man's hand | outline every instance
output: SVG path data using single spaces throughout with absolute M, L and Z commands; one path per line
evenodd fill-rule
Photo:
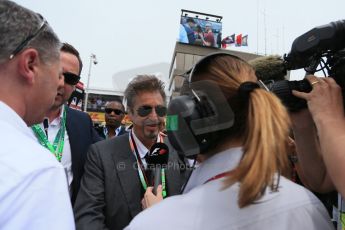
M 142 208 L 145 209 L 150 207 L 157 203 L 158 203 L 163 200 L 162 191 L 162 187 L 160 184 L 157 188 L 157 195 L 154 195 L 153 192 L 153 187 L 148 187 L 141 202 L 142 204 Z
M 305 99 L 307 102 L 310 113 L 315 123 L 317 130 L 312 130 L 307 112 L 303 111 L 292 118 L 294 126 L 294 134 L 296 142 L 298 159 L 305 175 L 305 179 L 301 178 L 304 184 L 315 191 L 323 193 L 333 190 L 335 185 L 340 193 L 345 194 L 344 173 L 345 156 L 343 151 L 345 140 L 345 129 L 344 108 L 342 94 L 340 86 L 331 78 L 318 78 L 314 76 L 307 76 L 307 79 L 310 83 L 313 89 L 308 93 L 293 91 L 293 95 Z
M 344 119 L 344 115 L 343 100 L 340 86 L 335 82 L 333 78 L 318 78 L 314 76 L 308 76 L 307 79 L 313 87 L 312 91 L 309 93 L 299 92 L 294 90 L 292 93 L 296 96 L 304 99 L 307 101 L 309 110 L 312 115 L 313 119 L 315 123 L 322 122 L 329 122 L 342 120 Z

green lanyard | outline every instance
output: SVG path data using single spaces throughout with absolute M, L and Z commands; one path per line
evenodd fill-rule
M 141 183 L 145 191 L 146 191 L 147 187 L 147 179 L 143 172 L 143 169 L 144 167 L 139 155 L 136 144 L 133 137 L 132 136 L 132 132 L 131 130 L 129 137 L 130 146 L 136 158 L 138 166 L 138 172 Z M 162 195 L 164 199 L 167 196 L 166 185 L 165 169 L 162 168 L 161 171 L 162 190 Z
M 52 153 L 53 153 L 58 161 L 61 162 L 62 154 L 64 145 L 64 141 L 66 126 L 65 127 L 66 119 L 66 108 L 64 108 L 63 111 L 63 116 L 60 123 L 60 128 L 54 140 L 53 144 L 50 143 L 46 135 L 42 129 L 39 124 L 34 125 L 31 127 L 39 141 L 41 145 L 45 147 Z

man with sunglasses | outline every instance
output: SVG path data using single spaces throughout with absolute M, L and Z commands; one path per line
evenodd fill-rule
M 84 169 L 85 156 L 90 145 L 101 139 L 93 127 L 92 121 L 88 114 L 80 111 L 69 108 L 66 104 L 80 79 L 80 75 L 82 68 L 82 62 L 80 58 L 79 53 L 73 46 L 67 43 L 63 43 L 60 54 L 60 60 L 63 76 L 61 85 L 58 89 L 53 106 L 48 111 L 46 120 L 42 124 L 34 125 L 32 129 L 36 136 L 39 143 L 51 151 L 59 162 L 64 166 L 67 176 L 72 205 L 74 204 L 79 188 L 81 179 Z
M 124 134 L 127 133 L 126 128 L 125 126 L 121 125 L 121 123 L 125 115 L 125 110 L 123 105 L 121 101 L 119 100 L 114 100 L 116 101 L 111 101 L 106 103 L 105 108 L 105 126 L 101 126 L 96 129 L 99 135 L 105 139 L 116 137 Z
M 36 139 L 28 127 L 36 123 L 42 122 L 47 111 L 52 105 L 62 78 L 62 72 L 59 59 L 60 55 L 59 51 L 61 44 L 57 36 L 45 20 L 39 15 L 11 1 L 0 0 L 0 77 L 1 81 L 0 88 L 0 182 L 0 228 L 5 230 L 16 229 L 40 230 L 47 229 L 75 229 L 72 209 L 69 199 L 66 177 L 63 167 L 55 160 L 51 153 L 37 143 Z
M 127 110 L 129 118 L 133 123 L 133 127 L 129 133 L 97 143 L 92 145 L 87 155 L 87 159 L 85 165 L 85 172 L 82 180 L 80 190 L 74 208 L 77 229 L 108 229 L 113 230 L 122 229 L 129 224 L 130 220 L 136 216 L 142 209 L 142 205 L 141 201 L 146 190 L 150 185 L 146 171 L 147 167 L 146 154 L 156 142 L 164 142 L 169 146 L 167 139 L 161 132 L 166 114 L 167 110 L 165 104 L 166 102 L 164 88 L 164 83 L 154 76 L 143 75 L 135 78 L 130 82 L 124 94 L 127 102 Z M 179 193 L 182 185 L 182 178 L 184 178 L 180 171 L 177 153 L 170 147 L 168 166 L 162 176 L 165 186 L 162 185 L 162 193 L 163 196 L 171 196 Z

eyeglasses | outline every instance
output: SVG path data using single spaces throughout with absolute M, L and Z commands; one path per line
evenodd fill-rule
M 116 115 L 120 115 L 124 113 L 122 110 L 109 108 L 105 108 L 105 112 L 108 114 L 111 114 L 113 111 Z
M 167 113 L 167 108 L 164 106 L 159 105 L 155 107 L 148 106 L 144 105 L 144 106 L 139 107 L 137 111 L 138 115 L 142 117 L 146 117 L 147 116 L 151 113 L 153 108 L 155 108 L 155 110 L 156 114 L 160 117 L 164 117 Z
M 80 76 L 69 72 L 65 72 L 64 74 L 63 72 L 64 78 L 64 82 L 70 85 L 75 85 L 79 82 L 80 78 Z
M 47 22 L 40 14 L 38 14 L 42 21 L 38 30 L 32 34 L 27 37 L 24 41 L 20 43 L 14 51 L 10 54 L 9 58 L 10 60 L 14 58 L 15 54 L 16 55 L 23 50 L 26 45 L 28 45 L 28 43 L 36 37 L 44 30 L 48 23 Z

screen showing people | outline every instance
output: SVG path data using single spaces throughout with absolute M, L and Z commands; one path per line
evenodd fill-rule
M 181 16 L 180 24 L 180 28 L 178 41 L 182 43 L 197 45 L 202 46 L 215 47 L 220 48 L 221 44 L 221 38 L 222 24 L 220 20 L 214 21 L 206 19 L 202 19 L 197 17 Z
M 85 96 L 85 91 L 84 86 L 82 82 L 78 82 L 75 89 L 72 94 L 67 103 L 70 108 L 76 109 L 81 111 L 82 109 L 83 111 L 83 99 Z

